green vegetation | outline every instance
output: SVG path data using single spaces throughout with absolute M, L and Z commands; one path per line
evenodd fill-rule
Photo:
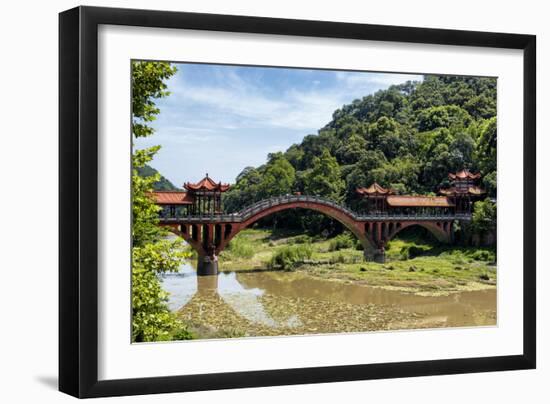
M 285 270 L 291 270 L 297 265 L 302 263 L 312 257 L 313 252 L 311 244 L 307 243 L 299 244 L 285 246 L 277 250 L 268 264 L 270 268 L 279 268 Z
M 158 274 L 164 272 L 176 272 L 181 263 L 187 256 L 180 241 L 169 241 L 165 239 L 166 234 L 158 225 L 158 208 L 148 195 L 161 178 L 159 173 L 143 176 L 139 172 L 147 172 L 146 166 L 161 147 L 155 146 L 149 148 L 133 151 L 132 192 L 133 199 L 132 210 L 133 217 L 132 236 L 133 245 L 132 250 L 132 342 L 161 341 L 177 339 L 188 339 L 192 337 L 183 324 L 166 306 L 167 293 L 162 290 Z M 138 137 L 153 135 L 153 129 L 146 124 L 154 120 L 159 111 L 155 106 L 154 99 L 168 95 L 163 81 L 175 73 L 175 69 L 169 63 L 132 62 L 132 99 L 133 113 L 132 122 L 133 136 Z
M 482 236 L 486 236 L 485 235 L 496 230 L 496 205 L 488 200 L 480 201 L 475 204 L 473 213 L 472 218 L 471 226 L 475 234 Z
M 434 194 L 439 188 L 449 186 L 447 174 L 466 167 L 474 171 L 480 171 L 490 199 L 496 197 L 496 140 L 497 136 L 496 113 L 496 79 L 484 78 L 427 75 L 421 83 L 413 82 L 393 86 L 352 102 L 335 111 L 331 121 L 317 133 L 305 136 L 299 144 L 294 144 L 283 153 L 269 154 L 267 163 L 259 167 L 246 167 L 236 179 L 236 184 L 224 196 L 225 208 L 229 213 L 266 197 L 297 192 L 330 198 L 360 211 L 362 203 L 354 189 L 376 182 L 386 187 L 391 187 L 401 193 L 420 194 Z M 281 212 L 261 221 L 261 225 L 275 228 L 298 229 L 315 234 L 333 235 L 343 231 L 341 225 L 319 214 L 302 210 Z M 496 222 L 489 211 L 493 203 L 488 200 L 477 204 L 484 203 L 482 225 L 462 228 L 481 237 L 483 232 L 494 229 Z M 465 234 L 462 240 L 469 241 L 472 234 Z
M 350 232 L 347 231 L 339 235 L 338 235 L 330 240 L 329 251 L 338 251 L 344 249 L 348 249 L 356 247 L 362 251 L 362 246 Z
M 388 243 L 386 254 L 387 261 L 383 264 L 363 261 L 363 251 L 357 249 L 357 240 L 348 232 L 331 238 L 313 237 L 286 230 L 273 231 L 265 229 L 254 228 L 242 231 L 232 241 L 241 250 L 254 253 L 251 257 L 240 257 L 232 252 L 223 252 L 220 267 L 221 271 L 289 270 L 302 271 L 312 275 L 334 280 L 352 281 L 380 287 L 401 290 L 413 293 L 428 294 L 436 294 L 496 287 L 495 251 L 489 248 L 459 247 L 440 244 L 422 230 L 413 229 Z
M 229 244 L 226 250 L 226 257 L 228 253 L 231 257 L 243 258 L 248 259 L 254 257 L 255 249 L 253 245 L 242 238 L 234 238 Z
M 166 191 L 175 190 L 179 189 L 170 182 L 170 181 L 163 176 L 159 174 L 157 170 L 150 166 L 146 164 L 141 167 L 136 167 L 138 174 L 142 177 L 149 177 L 154 176 L 158 174 L 159 178 L 157 181 L 153 182 L 152 186 L 153 190 L 160 191 Z

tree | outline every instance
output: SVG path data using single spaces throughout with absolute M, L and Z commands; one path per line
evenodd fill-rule
M 276 153 L 269 156 L 269 160 L 262 175 L 262 180 L 259 186 L 259 192 L 262 198 L 266 198 L 272 196 L 277 196 L 287 194 L 293 191 L 295 180 L 295 170 L 282 153 Z
M 342 142 L 340 147 L 337 149 L 336 154 L 338 161 L 342 164 L 353 164 L 357 163 L 366 152 L 367 143 L 363 136 L 354 133 L 348 138 L 346 142 Z
M 483 122 L 477 142 L 476 147 L 476 156 L 479 161 L 481 170 L 485 173 L 496 171 L 496 157 L 497 135 L 497 124 L 496 117 L 495 117 Z
M 229 191 L 223 194 L 224 209 L 228 212 L 236 212 L 243 207 L 251 204 L 261 199 L 260 192 L 260 185 L 262 181 L 262 176 L 259 169 L 252 167 L 247 167 L 236 177 L 236 184 L 231 187 Z
M 483 201 L 477 201 L 474 205 L 474 210 L 472 216 L 471 227 L 473 232 L 481 237 L 485 236 L 487 234 L 496 230 L 496 204 L 489 200 L 488 198 Z
M 169 95 L 165 81 L 175 74 L 176 70 L 170 63 L 158 62 L 134 61 L 132 64 L 132 129 L 135 137 L 145 137 L 153 134 L 153 129 L 146 123 L 154 121 L 160 111 L 156 106 L 154 100 Z
M 320 158 L 316 157 L 313 162 L 313 168 L 307 175 L 305 187 L 305 192 L 310 195 L 318 195 L 338 202 L 342 201 L 345 184 L 341 177 L 340 168 L 336 159 L 330 153 L 327 149 L 324 149 Z
M 449 128 L 453 126 L 467 127 L 472 121 L 472 119 L 469 113 L 463 109 L 455 105 L 446 105 L 444 106 L 430 107 L 419 112 L 417 120 L 418 122 L 418 131 L 427 131 L 442 127 Z
M 164 238 L 166 234 L 158 225 L 158 208 L 150 196 L 154 183 L 160 180 L 159 172 L 142 178 L 139 174 L 159 150 L 161 146 L 155 146 L 148 148 L 134 151 L 132 158 L 133 165 L 132 176 L 132 213 L 133 217 L 132 238 L 132 339 L 135 342 L 184 339 L 191 337 L 183 325 L 167 307 L 167 293 L 162 290 L 158 273 L 177 271 L 182 261 L 187 255 L 182 252 L 182 244 L 178 241 L 169 241 Z M 153 100 L 168 95 L 164 81 L 176 72 L 169 63 L 157 62 L 137 62 L 132 63 L 132 130 L 135 137 L 151 136 L 154 130 L 146 123 L 152 121 L 159 112 Z

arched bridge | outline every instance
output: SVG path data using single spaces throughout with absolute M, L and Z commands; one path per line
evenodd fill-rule
M 338 221 L 353 233 L 362 244 L 365 252 L 365 260 L 384 261 L 384 248 L 387 242 L 402 230 L 413 225 L 422 226 L 432 233 L 440 242 L 452 242 L 452 224 L 454 220 L 470 220 L 472 215 L 455 213 L 434 215 L 402 214 L 359 214 L 330 200 L 318 197 L 299 195 L 287 195 L 267 199 L 253 204 L 244 208 L 238 212 L 230 214 L 217 214 L 182 216 L 182 217 L 166 215 L 160 217 L 160 225 L 169 227 L 171 231 L 185 239 L 197 252 L 199 256 L 198 274 L 205 274 L 217 273 L 217 257 L 235 235 L 260 219 L 277 212 L 290 209 L 307 209 L 319 212 Z

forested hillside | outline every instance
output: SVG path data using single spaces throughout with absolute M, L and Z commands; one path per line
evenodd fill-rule
M 160 180 L 153 183 L 153 189 L 157 191 L 177 190 L 178 188 L 175 186 L 167 179 L 164 176 L 160 175 Z M 158 171 L 149 165 L 146 164 L 142 167 L 137 167 L 138 174 L 142 177 L 149 177 L 154 175 L 158 173 Z
M 259 167 L 246 167 L 239 175 L 234 186 L 225 196 L 225 209 L 230 212 L 266 197 L 296 192 L 327 197 L 355 208 L 359 202 L 355 190 L 357 186 L 368 186 L 375 181 L 400 193 L 423 194 L 436 193 L 439 188 L 448 186 L 447 174 L 465 167 L 481 172 L 483 179 L 482 186 L 486 188 L 489 197 L 496 197 L 496 79 L 448 76 L 426 76 L 422 82 L 407 82 L 367 96 L 335 111 L 331 121 L 317 133 L 305 136 L 300 144 L 294 144 L 284 152 L 269 154 L 267 163 Z M 311 213 L 294 213 L 280 214 L 280 219 L 288 223 L 300 223 L 305 227 L 328 222 Z
M 351 206 L 357 204 L 356 187 L 369 185 L 375 181 L 400 193 L 435 193 L 440 187 L 448 185 L 447 174 L 465 167 L 481 172 L 484 178 L 483 184 L 493 198 L 496 193 L 496 79 L 486 78 L 428 76 L 421 82 L 407 82 L 367 96 L 335 111 L 331 121 L 316 134 L 307 135 L 300 144 L 294 144 L 285 152 L 270 154 L 267 163 L 259 167 L 246 167 L 237 178 L 235 186 L 227 193 L 225 200 L 226 210 L 233 211 L 252 202 L 269 196 L 297 192 L 328 197 Z

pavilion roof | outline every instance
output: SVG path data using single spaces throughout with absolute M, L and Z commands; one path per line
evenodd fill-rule
M 456 187 L 452 187 L 447 189 L 440 189 L 440 194 L 449 196 L 456 195 L 483 195 L 487 192 L 486 191 L 478 186 L 471 186 L 466 190 L 457 189 Z
M 449 173 L 449 179 L 454 180 L 459 179 L 470 179 L 475 180 L 481 178 L 481 177 L 480 173 L 473 173 L 471 172 L 466 168 L 463 169 L 454 173 Z
M 192 183 L 188 182 L 184 184 L 185 189 L 189 191 L 212 191 L 225 192 L 230 188 L 230 184 L 223 184 L 220 182 L 217 183 L 213 180 L 207 174 L 203 179 L 196 183 Z
M 454 207 L 455 205 L 449 201 L 447 197 L 437 196 L 414 196 L 396 195 L 392 195 L 387 197 L 387 205 L 394 207 Z
M 389 195 L 393 193 L 392 189 L 387 189 L 381 186 L 377 183 L 376 182 L 367 188 L 363 187 L 356 188 L 356 192 L 362 195 Z
M 182 191 L 154 191 L 149 195 L 152 195 L 155 200 L 156 204 L 161 205 L 188 205 L 193 203 L 194 198 L 186 192 Z

